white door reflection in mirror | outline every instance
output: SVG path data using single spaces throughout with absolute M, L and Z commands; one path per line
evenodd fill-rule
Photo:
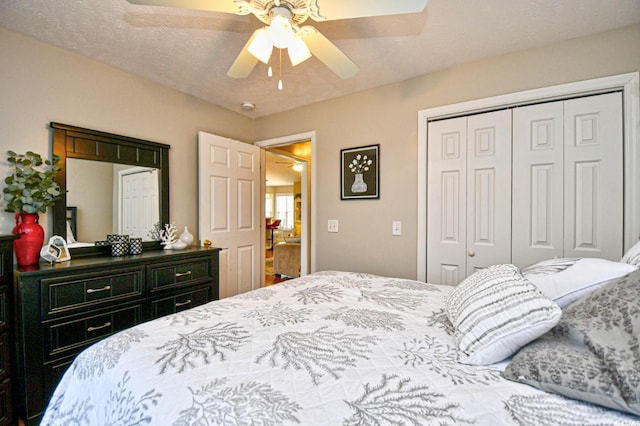
M 119 171 L 119 195 L 118 204 L 119 208 L 118 217 L 118 233 L 128 235 L 133 238 L 148 238 L 149 234 L 155 223 L 159 222 L 158 209 L 159 202 L 158 169 L 132 167 Z

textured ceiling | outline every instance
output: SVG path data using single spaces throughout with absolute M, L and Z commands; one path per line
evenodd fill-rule
M 360 74 L 348 80 L 340 79 L 314 57 L 292 69 L 285 55 L 282 68 L 284 91 L 278 92 L 275 81 L 266 77 L 266 65 L 259 63 L 248 78 L 238 80 L 227 77 L 226 72 L 254 30 L 262 25 L 255 17 L 159 7 L 135 6 L 123 0 L 0 0 L 0 26 L 102 62 L 252 117 L 259 117 L 440 70 L 461 63 L 549 44 L 640 22 L 640 0 L 430 0 L 423 13 L 312 23 L 315 27 L 331 40 L 361 68 Z M 240 104 L 244 101 L 252 101 L 257 107 L 251 112 L 242 111 Z

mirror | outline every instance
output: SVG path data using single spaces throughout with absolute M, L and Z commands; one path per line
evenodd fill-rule
M 159 221 L 160 214 L 158 177 L 159 169 L 126 165 L 72 158 L 68 158 L 66 171 L 67 179 L 67 187 L 66 202 L 68 210 L 76 212 L 67 216 L 69 227 L 66 234 L 67 242 L 73 247 L 90 244 L 105 239 L 107 234 L 126 234 L 133 238 L 141 238 L 145 241 L 151 241 L 150 232 Z
M 55 178 L 62 190 L 66 190 L 65 196 L 53 208 L 53 235 L 67 236 L 69 250 L 73 257 L 108 253 L 109 247 L 94 243 L 105 240 L 108 234 L 125 234 L 143 239 L 143 245 L 147 248 L 160 248 L 159 242 L 152 240 L 149 231 L 158 223 L 169 223 L 168 204 L 169 185 L 168 178 L 168 145 L 56 123 L 50 123 L 53 134 L 53 154 L 59 156 L 61 170 Z

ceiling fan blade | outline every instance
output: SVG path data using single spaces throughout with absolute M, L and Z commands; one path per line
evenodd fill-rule
M 244 78 L 248 77 L 258 62 L 258 59 L 248 51 L 248 48 L 260 30 L 253 31 L 254 32 L 245 45 L 229 69 L 227 73 L 228 76 L 234 78 Z
M 240 7 L 232 0 L 127 0 L 129 3 L 137 5 L 161 6 L 177 8 L 201 10 L 236 14 L 240 14 Z
M 341 78 L 345 79 L 353 77 L 359 72 L 359 67 L 352 62 L 342 51 L 323 35 L 312 26 L 305 26 L 301 28 L 301 36 L 303 40 L 307 45 L 312 54 L 315 56 Z
M 421 12 L 426 6 L 428 0 L 405 0 L 401 1 L 395 0 L 316 0 L 316 6 L 312 7 L 310 11 L 310 17 L 317 21 L 345 19 L 374 16 L 413 13 Z

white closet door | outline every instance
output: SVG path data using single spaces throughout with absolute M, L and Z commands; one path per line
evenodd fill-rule
M 494 264 L 509 263 L 511 259 L 511 181 L 511 110 L 502 110 L 468 117 L 467 126 L 467 242 L 467 261 L 466 276 L 470 275 L 476 271 Z
M 477 270 L 498 263 L 509 263 L 511 254 L 511 113 L 507 110 L 428 123 L 428 171 L 427 282 L 455 285 Z
M 519 267 L 523 267 L 545 259 L 563 256 L 564 240 L 563 230 L 564 158 L 564 134 L 563 101 L 554 102 L 517 108 L 513 110 L 513 176 L 512 263 Z
M 612 93 L 565 101 L 565 242 L 564 255 L 579 257 L 600 257 L 618 261 L 623 253 L 623 159 L 622 113 L 622 93 Z
M 467 117 L 463 117 L 428 123 L 428 193 L 427 206 L 428 212 L 427 235 L 427 282 L 454 285 L 458 284 L 466 275 L 466 193 Z

